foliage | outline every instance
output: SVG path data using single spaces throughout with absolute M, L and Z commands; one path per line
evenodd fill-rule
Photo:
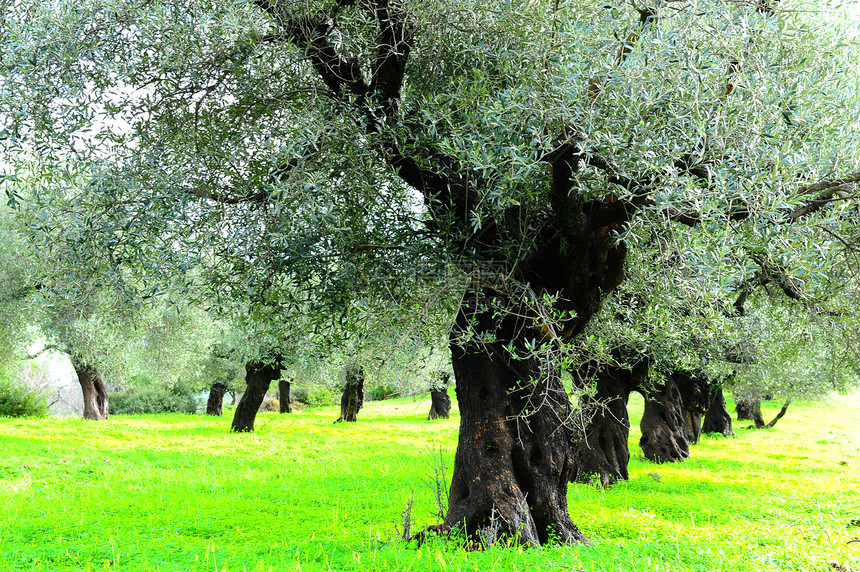
M 186 413 L 193 414 L 198 410 L 198 404 L 194 393 L 187 388 L 177 387 L 170 388 L 156 387 L 144 387 L 142 388 L 132 388 L 112 394 L 109 405 L 111 414 L 145 414 L 168 413 Z
M 851 345 L 847 345 L 839 332 L 841 319 L 816 316 L 814 309 L 806 309 L 776 301 L 763 300 L 752 304 L 737 333 L 737 345 L 743 344 L 745 353 L 742 363 L 735 364 L 729 385 L 736 396 L 759 398 L 765 395 L 780 396 L 784 398 L 807 397 L 815 398 L 837 391 L 843 392 L 860 384 L 860 372 L 858 358 L 852 347 L 856 335 L 850 334 Z
M 420 547 L 399 543 L 394 532 L 406 502 L 414 495 L 413 530 L 435 521 L 434 458 L 440 454 L 448 472 L 454 456 L 459 420 L 456 406 L 451 421 L 426 421 L 429 400 L 400 399 L 368 403 L 359 421 L 347 430 L 330 422 L 338 414 L 333 406 L 286 415 L 260 413 L 255 435 L 234 435 L 224 430 L 228 420 L 201 416 L 113 417 L 108 426 L 73 420 L 0 421 L 0 501 L 5 507 L 0 558 L 1 571 L 112 569 L 159 572 L 171 570 L 346 571 L 526 570 L 565 568 L 590 571 L 671 570 L 681 572 L 826 571 L 832 561 L 847 569 L 860 569 L 860 556 L 851 540 L 860 537 L 860 531 L 848 523 L 857 518 L 860 450 L 856 397 L 849 401 L 794 404 L 795 412 L 770 432 L 738 430 L 736 439 L 704 437 L 685 463 L 657 466 L 635 456 L 631 461 L 631 480 L 607 489 L 570 484 L 571 509 L 593 542 L 582 546 L 476 552 L 434 540 Z M 642 400 L 633 397 L 630 445 L 635 450 Z M 775 404 L 765 403 L 765 416 L 772 417 Z
M 779 262 L 793 279 L 805 281 L 834 271 L 829 250 L 852 225 L 852 201 L 827 201 L 828 215 L 810 223 L 792 214 L 811 203 L 803 185 L 856 170 L 860 157 L 856 136 L 856 44 L 832 7 L 810 18 L 805 2 L 781 3 L 779 12 L 738 3 L 657 3 L 652 7 L 540 2 L 493 5 L 471 2 L 455 8 L 445 1 L 401 3 L 417 39 L 394 102 L 347 95 L 318 78 L 303 49 L 278 31 L 285 18 L 316 18 L 324 3 L 180 2 L 187 17 L 177 22 L 172 4 L 131 1 L 104 7 L 98 2 L 60 2 L 47 11 L 41 3 L 8 5 L 3 37 L 8 49 L 3 98 L 6 153 L 16 176 L 33 188 L 27 223 L 44 250 L 61 249 L 78 277 L 93 276 L 128 299 L 178 289 L 235 318 L 250 337 L 301 354 L 299 337 L 362 346 L 370 322 L 407 325 L 415 331 L 445 327 L 467 274 L 491 276 L 499 289 L 517 292 L 516 271 L 551 232 L 551 200 L 544 157 L 565 133 L 588 154 L 610 159 L 611 169 L 591 163 L 576 173 L 576 192 L 584 199 L 610 196 L 642 211 L 619 236 L 642 249 L 671 235 L 695 245 L 678 256 L 719 295 L 737 288 L 767 261 Z M 398 152 L 416 159 L 426 171 L 474 178 L 476 196 L 463 219 L 396 176 Z M 332 43 L 347 57 L 370 58 L 378 47 L 372 19 L 362 10 L 332 2 Z M 491 245 L 466 247 L 467 240 L 498 223 L 502 237 Z M 696 231 L 679 230 L 669 213 L 690 210 L 698 221 Z M 631 176 L 637 185 L 617 182 Z
M 306 385 L 300 385 L 291 389 L 291 396 L 293 400 L 302 402 L 311 407 L 327 407 L 332 405 L 340 397 L 334 388 L 316 384 L 308 384 Z
M 401 396 L 401 391 L 395 384 L 387 384 L 383 382 L 371 380 L 365 387 L 365 399 L 369 401 L 391 399 L 391 398 Z
M 41 392 L 13 382 L 0 376 L 0 417 L 46 417 L 48 410 L 47 397 Z

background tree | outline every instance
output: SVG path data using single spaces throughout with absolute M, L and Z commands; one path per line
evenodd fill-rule
M 438 370 L 431 373 L 431 384 L 430 388 L 431 406 L 428 416 L 429 420 L 440 418 L 446 419 L 450 417 L 451 400 L 448 392 L 451 374 L 443 370 Z
M 344 369 L 344 381 L 340 405 L 341 413 L 336 422 L 346 421 L 347 422 L 353 422 L 357 421 L 357 416 L 364 403 L 364 389 L 365 381 L 363 368 L 359 365 L 354 363 L 348 363 Z

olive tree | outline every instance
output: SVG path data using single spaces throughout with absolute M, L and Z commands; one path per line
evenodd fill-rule
M 758 270 L 746 240 L 790 248 L 813 243 L 810 219 L 842 234 L 858 174 L 854 49 L 833 17 L 796 2 L 505 3 L 391 0 L 89 1 L 40 3 L 21 0 L 4 8 L 3 115 L 7 152 L 36 187 L 39 207 L 76 213 L 73 235 L 106 255 L 111 269 L 200 268 L 215 297 L 250 296 L 249 317 L 266 323 L 299 315 L 354 315 L 364 308 L 396 312 L 413 308 L 414 293 L 446 281 L 462 293 L 449 338 L 461 423 L 447 515 L 437 531 L 476 534 L 493 520 L 525 544 L 584 541 L 568 510 L 567 488 L 572 472 L 573 410 L 560 376 L 569 363 L 566 348 L 597 313 L 604 298 L 623 281 L 627 249 L 638 244 L 636 221 L 649 218 L 692 227 L 715 238 L 713 256 L 733 262 L 740 282 Z M 337 319 L 324 333 L 338 336 L 349 329 Z

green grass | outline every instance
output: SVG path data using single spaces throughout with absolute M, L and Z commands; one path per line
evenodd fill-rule
M 795 403 L 773 431 L 737 430 L 737 439 L 704 438 L 686 463 L 656 466 L 640 458 L 636 427 L 631 433 L 631 480 L 608 489 L 571 484 L 569 498 L 573 519 L 593 541 L 587 545 L 469 552 L 437 540 L 418 548 L 396 541 L 395 527 L 414 489 L 414 526 L 433 525 L 433 456 L 441 450 L 450 475 L 459 419 L 426 421 L 430 401 L 405 399 L 367 404 L 357 424 L 331 424 L 338 415 L 333 407 L 308 410 L 291 415 L 260 414 L 255 434 L 229 434 L 229 416 L 117 416 L 109 421 L 0 419 L 0 570 L 155 570 L 160 571 L 405 570 L 620 570 L 713 571 L 834 570 L 830 562 L 860 572 L 859 530 L 847 523 L 860 517 L 860 400 L 841 399 L 828 404 Z M 634 427 L 641 412 L 641 401 L 632 401 Z M 764 412 L 771 417 L 778 403 Z

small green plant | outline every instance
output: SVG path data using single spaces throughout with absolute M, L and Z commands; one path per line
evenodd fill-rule
M 400 390 L 395 385 L 386 383 L 377 383 L 366 388 L 365 393 L 365 397 L 367 401 L 377 401 L 389 399 L 400 396 Z
M 137 389 L 131 389 L 114 394 L 110 397 L 109 406 L 111 414 L 142 414 L 165 413 L 195 413 L 197 409 L 197 403 L 193 393 L 183 388 L 175 388 L 171 389 L 152 387 Z
M 298 401 L 304 402 L 309 407 L 324 407 L 331 406 L 335 401 L 335 395 L 330 388 L 322 385 L 311 385 L 296 389 L 293 393 L 293 398 Z
M 39 392 L 13 383 L 5 380 L 0 380 L 0 416 L 5 417 L 47 417 L 48 405 L 46 397 Z

